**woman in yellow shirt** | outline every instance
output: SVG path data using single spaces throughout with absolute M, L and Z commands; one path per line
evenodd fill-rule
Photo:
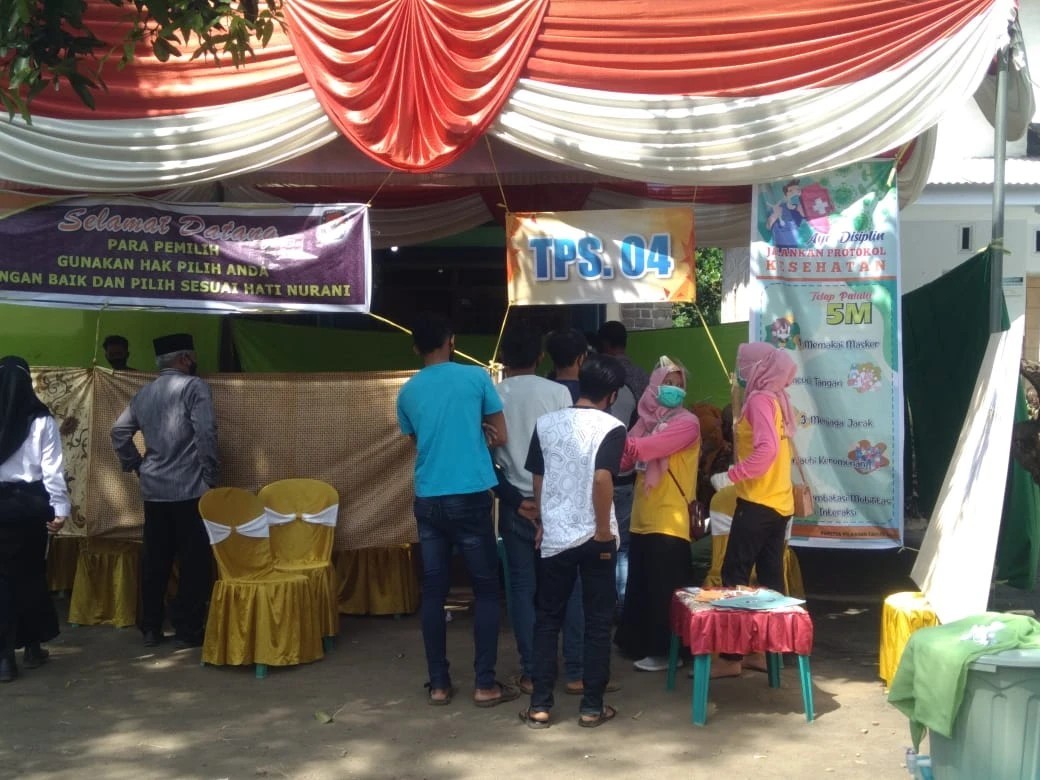
M 671 598 L 674 590 L 690 584 L 692 577 L 687 503 L 695 497 L 700 444 L 699 418 L 682 406 L 686 384 L 686 370 L 677 362 L 663 355 L 651 375 L 649 385 L 637 403 L 638 419 L 628 436 L 621 469 L 637 469 L 631 524 L 628 585 L 620 623 L 614 641 L 624 654 L 636 660 L 634 668 L 644 671 L 658 671 L 668 668 L 667 655 L 670 637 L 669 616 Z
M 734 426 L 735 464 L 727 470 L 711 477 L 716 491 L 735 484 L 737 500 L 721 574 L 723 587 L 748 586 L 752 570 L 755 566 L 759 584 L 782 593 L 784 589 L 783 560 L 786 528 L 794 510 L 791 474 L 791 438 L 794 432 L 793 415 L 786 389 L 793 381 L 798 368 L 787 352 L 764 342 L 741 344 L 737 353 L 738 380 L 745 384 L 745 398 L 741 416 Z M 741 656 L 721 656 L 717 666 L 713 665 L 712 677 L 737 676 L 743 666 Z M 746 665 L 758 669 L 763 659 L 749 659 Z

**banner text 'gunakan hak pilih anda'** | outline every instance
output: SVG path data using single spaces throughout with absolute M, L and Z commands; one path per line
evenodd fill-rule
M 816 176 L 754 186 L 753 192 L 750 338 L 790 350 L 799 368 L 790 396 L 797 420 L 796 449 L 815 497 L 815 517 L 793 519 L 791 544 L 831 547 L 889 547 L 901 545 L 903 525 L 903 398 L 901 380 L 901 338 L 898 203 L 891 161 L 867 161 Z
M 59 199 L 0 192 L 0 300 L 43 306 L 172 309 L 192 311 L 369 311 L 371 294 L 371 249 L 367 207 L 356 204 L 292 205 L 251 204 L 247 205 L 162 203 L 133 197 L 103 200 L 84 197 Z
M 509 303 L 515 305 L 550 305 L 555 304 L 657 302 L 689 302 L 695 300 L 694 215 L 691 207 L 671 207 L 636 210 L 596 210 L 572 212 L 512 213 L 507 216 L 507 266 Z

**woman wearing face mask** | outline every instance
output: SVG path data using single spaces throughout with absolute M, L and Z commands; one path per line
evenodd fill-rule
M 642 671 L 660 671 L 667 668 L 670 636 L 669 611 L 673 590 L 689 584 L 692 577 L 687 503 L 696 496 L 696 480 L 700 448 L 700 428 L 698 418 L 683 407 L 686 384 L 686 371 L 679 363 L 663 355 L 652 373 L 649 385 L 637 404 L 638 419 L 629 432 L 621 468 L 637 470 L 631 524 L 629 575 L 625 602 L 615 641 L 623 653 L 635 659 L 635 668 Z
M 735 464 L 726 471 L 713 475 L 711 481 L 716 490 L 735 484 L 737 500 L 721 574 L 723 587 L 747 586 L 754 566 L 760 585 L 784 593 L 783 559 L 786 527 L 794 512 L 791 473 L 791 453 L 790 438 L 794 432 L 793 415 L 786 389 L 793 381 L 797 368 L 787 351 L 763 342 L 741 344 L 737 353 L 738 380 L 745 388 L 743 411 L 734 426 Z M 764 658 L 723 655 L 712 667 L 712 677 L 738 676 L 743 666 L 765 671 Z
M 26 668 L 35 668 L 47 660 L 49 653 L 40 645 L 58 634 L 57 614 L 47 589 L 46 574 L 47 534 L 55 534 L 63 527 L 71 509 L 64 473 L 61 443 L 57 424 L 47 407 L 37 397 L 33 389 L 28 364 L 20 357 L 8 356 L 0 359 L 0 682 L 11 682 L 18 674 L 15 656 L 16 647 L 25 645 L 23 661 Z

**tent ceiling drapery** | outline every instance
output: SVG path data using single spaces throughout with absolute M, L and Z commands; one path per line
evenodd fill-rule
M 96 114 L 78 105 L 68 90 L 36 99 L 31 127 L 18 120 L 0 125 L 0 178 L 23 185 L 93 192 L 137 191 L 226 179 L 289 161 L 345 136 L 386 167 L 415 172 L 436 172 L 471 148 L 483 132 L 538 156 L 603 176 L 664 183 L 728 186 L 815 172 L 898 147 L 934 125 L 946 109 L 967 99 L 982 81 L 995 51 L 1005 42 L 1014 0 L 839 0 L 823 6 L 814 0 L 657 0 L 529 0 L 409 2 L 394 0 L 285 0 L 289 35 L 280 34 L 242 70 L 186 58 L 159 64 L 144 51 L 132 67 L 104 72 L 111 93 L 98 95 Z M 110 26 L 96 30 L 111 40 L 118 39 L 119 13 L 104 0 L 91 0 L 87 18 Z

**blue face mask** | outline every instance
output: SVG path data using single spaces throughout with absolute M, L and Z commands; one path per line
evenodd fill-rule
M 680 406 L 684 399 L 686 394 L 685 390 L 679 387 L 670 385 L 660 385 L 657 391 L 657 400 L 663 406 L 669 408 L 674 408 Z

